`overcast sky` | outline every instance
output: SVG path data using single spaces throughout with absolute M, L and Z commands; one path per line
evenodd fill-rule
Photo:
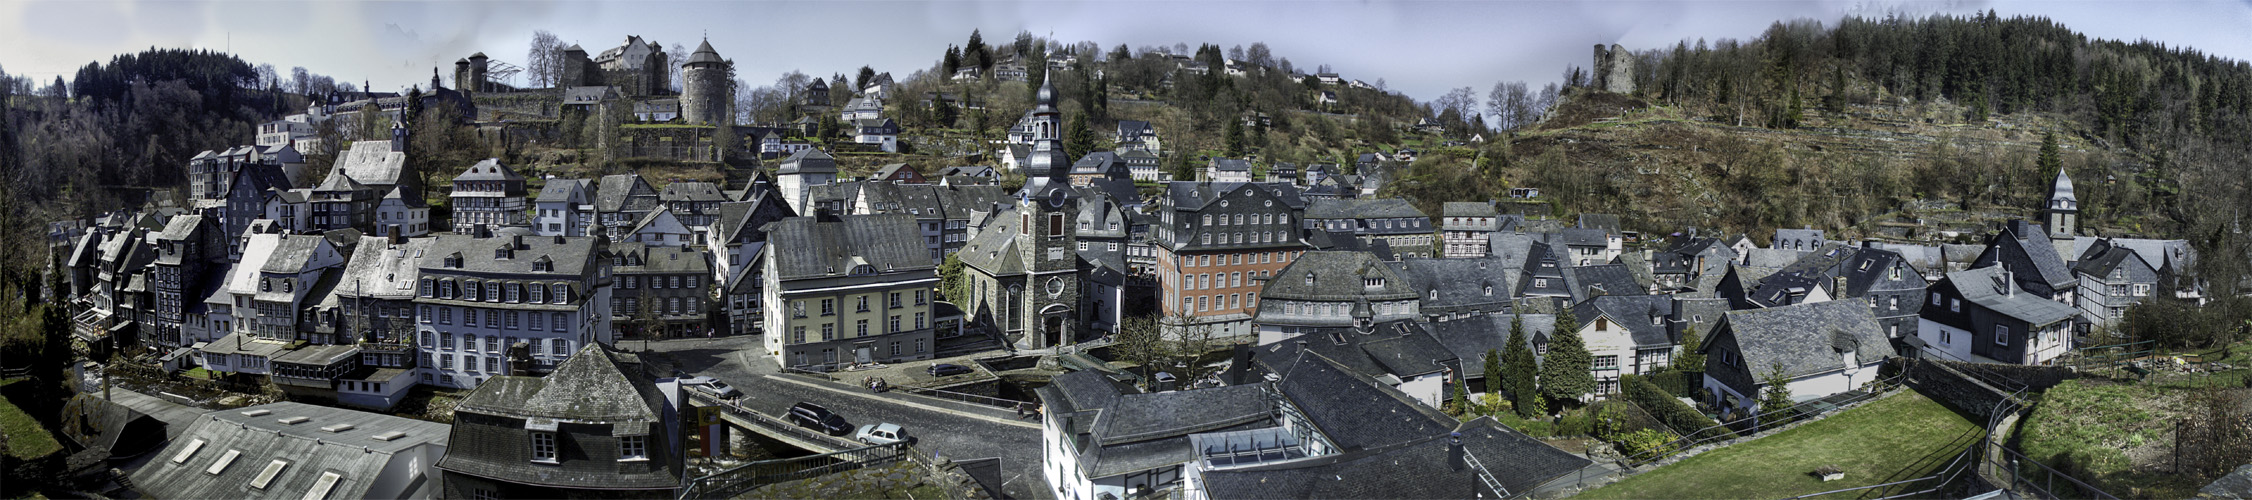
M 1430 100 L 1455 87 L 1473 86 L 1481 97 L 1496 80 L 1555 81 L 1567 65 L 1587 65 L 1594 43 L 1618 43 L 1635 50 L 1669 45 L 1681 39 L 1755 38 L 1770 22 L 1806 17 L 1831 24 L 1844 15 L 1964 13 L 1994 9 L 2002 15 L 2043 15 L 2096 38 L 2149 39 L 2236 59 L 2252 59 L 2252 1 L 1702 1 L 1472 2 L 1462 1 L 912 2 L 878 1 L 779 2 L 728 0 L 680 1 L 416 1 L 106 0 L 0 0 L 0 69 L 48 82 L 89 62 L 154 46 L 228 50 L 253 63 L 273 63 L 285 76 L 293 66 L 386 91 L 426 82 L 435 66 L 450 74 L 452 61 L 480 51 L 498 60 L 522 64 L 533 30 L 545 29 L 594 53 L 619 44 L 628 35 L 691 47 L 704 36 L 755 85 L 765 85 L 790 69 L 817 75 L 852 72 L 864 64 L 900 77 L 932 65 L 948 44 L 962 44 L 974 27 L 991 43 L 1006 42 L 1022 29 L 1068 42 L 1093 41 L 1107 47 L 1212 43 L 1225 47 L 1263 42 L 1302 69 L 1328 63 L 1348 79 L 1378 80 L 1419 100 Z

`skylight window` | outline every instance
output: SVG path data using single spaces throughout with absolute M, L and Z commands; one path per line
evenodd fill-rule
M 264 489 L 269 486 L 278 475 L 287 467 L 288 463 L 282 460 L 277 459 L 272 461 L 251 481 L 250 486 L 254 489 Z
M 324 500 L 330 492 L 340 480 L 341 476 L 334 472 L 324 472 L 302 498 L 302 500 Z
M 202 439 L 194 439 L 189 443 L 177 454 L 172 458 L 172 462 L 176 464 L 183 463 L 193 456 L 206 442 Z
M 204 471 L 210 475 L 217 475 L 224 471 L 241 453 L 239 450 L 229 449 L 214 462 Z

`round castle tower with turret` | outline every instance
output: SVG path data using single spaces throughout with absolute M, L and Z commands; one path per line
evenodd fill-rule
M 682 71 L 682 91 L 679 101 L 683 120 L 690 124 L 713 125 L 730 125 L 732 121 L 730 115 L 732 99 L 727 73 L 727 61 L 719 56 L 706 39 L 699 46 L 686 61 Z

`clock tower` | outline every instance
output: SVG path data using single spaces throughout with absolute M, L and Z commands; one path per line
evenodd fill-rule
M 1032 113 L 1033 151 L 1026 166 L 1027 183 L 1017 195 L 1016 208 L 1021 225 L 1015 246 L 1022 252 L 1025 281 L 1021 313 L 1026 316 L 1027 334 L 1022 343 L 1036 349 L 1074 344 L 1080 330 L 1078 308 L 1081 291 L 1074 221 L 1080 199 L 1070 185 L 1068 177 L 1070 162 L 1062 146 L 1060 114 L 1055 106 L 1056 93 L 1051 82 L 1043 82 L 1037 93 L 1037 104 Z

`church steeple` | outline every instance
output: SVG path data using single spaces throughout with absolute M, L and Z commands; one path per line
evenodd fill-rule
M 2072 182 L 2066 172 L 2060 170 L 2055 179 L 2045 212 L 2047 216 L 2051 238 L 2070 239 L 2076 234 L 2076 229 L 2078 205 Z
M 1058 196 L 1059 189 L 1065 197 L 1070 196 L 1068 176 L 1071 164 L 1062 145 L 1060 113 L 1055 106 L 1056 93 L 1051 80 L 1043 82 L 1036 95 L 1036 106 L 1032 113 L 1033 151 L 1026 166 L 1027 183 L 1019 196 L 1026 200 L 1043 199 Z

